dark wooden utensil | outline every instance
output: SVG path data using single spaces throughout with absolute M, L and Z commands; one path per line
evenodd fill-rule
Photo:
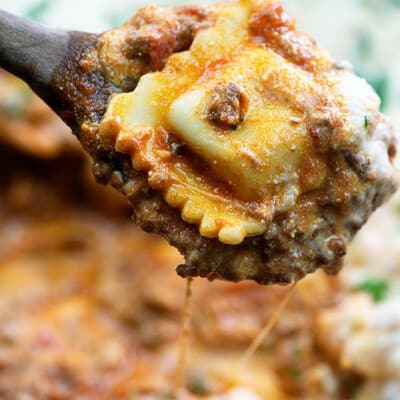
M 169 55 L 174 52 L 188 49 L 196 32 L 206 26 L 209 12 L 197 7 L 179 7 L 172 10 L 152 9 L 143 9 L 123 26 L 114 30 L 119 32 L 115 35 L 99 34 L 51 29 L 0 10 L 0 66 L 26 81 L 38 95 L 57 112 L 79 137 L 82 123 L 87 121 L 91 124 L 99 122 L 104 113 L 109 97 L 112 93 L 133 90 L 141 76 L 145 73 L 163 68 Z M 106 54 L 108 50 L 113 54 L 114 65 Z M 171 15 L 175 23 L 171 25 Z
M 81 32 L 73 32 L 47 28 L 41 25 L 13 15 L 4 11 L 0 11 L 0 66 L 19 77 L 29 84 L 35 92 L 63 117 L 70 126 L 76 127 L 77 123 L 76 119 L 77 115 L 71 102 L 71 93 L 66 90 L 72 88 L 64 88 L 56 78 L 60 74 L 81 73 L 73 70 L 77 66 L 70 60 L 73 55 L 96 42 L 97 35 Z M 70 71 L 65 71 L 68 65 Z M 101 91 L 101 85 L 96 90 Z
M 57 67 L 61 65 L 65 56 L 69 41 L 70 33 L 65 31 L 50 29 L 40 25 L 8 13 L 4 11 L 0 11 L 0 58 L 2 67 L 23 79 L 28 83 L 41 95 L 47 96 L 50 92 L 51 78 Z
M 160 194 L 149 186 L 146 173 L 134 170 L 129 156 L 116 152 L 112 143 L 107 145 L 99 139 L 98 124 L 104 114 L 111 93 L 133 90 L 141 76 L 147 72 L 162 69 L 171 53 L 188 49 L 196 33 L 209 25 L 214 11 L 194 6 L 166 10 L 150 8 L 139 12 L 121 28 L 120 34 L 115 35 L 117 44 L 113 42 L 113 35 L 84 33 L 51 29 L 0 10 L 0 66 L 26 81 L 39 96 L 70 126 L 92 158 L 94 175 L 100 183 L 110 184 L 126 196 L 136 212 L 134 219 L 139 226 L 146 231 L 163 235 L 183 253 L 194 248 L 197 253 L 210 254 L 209 250 L 217 254 L 226 246 L 218 242 L 200 236 L 197 227 L 182 220 L 179 211 L 168 206 Z M 125 62 L 123 72 L 108 63 L 108 58 L 101 52 L 105 42 L 114 54 L 114 60 Z M 197 275 L 197 269 L 181 265 L 178 270 L 182 276 Z M 226 265 L 223 256 L 220 261 L 221 265 Z M 122 35 L 124 40 L 118 43 Z

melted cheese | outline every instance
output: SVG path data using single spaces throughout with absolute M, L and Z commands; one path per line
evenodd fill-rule
M 147 172 L 150 186 L 161 192 L 169 205 L 180 209 L 183 220 L 198 225 L 202 237 L 217 238 L 225 244 L 239 244 L 248 236 L 261 235 L 276 214 L 287 212 L 294 208 L 303 194 L 320 190 L 327 183 L 328 169 L 326 155 L 332 133 L 336 133 L 336 148 L 358 146 L 365 134 L 354 135 L 354 125 L 351 119 L 352 108 L 348 104 L 345 90 L 341 90 L 341 79 L 351 73 L 334 70 L 332 60 L 313 44 L 309 37 L 295 33 L 293 22 L 277 11 L 278 4 L 275 0 L 256 1 L 245 0 L 221 6 L 215 25 L 197 34 L 190 50 L 172 55 L 162 71 L 144 75 L 133 92 L 116 95 L 111 100 L 100 130 L 102 137 L 114 136 L 116 151 L 131 155 L 134 169 Z M 353 179 L 348 191 L 352 193 L 358 190 L 357 179 Z M 358 109 L 357 118 L 364 120 L 363 103 Z M 209 110 L 217 97 L 216 114 Z M 238 123 L 225 123 L 236 118 L 240 118 Z M 373 96 L 374 109 L 380 106 Z M 181 147 L 184 152 L 176 154 L 176 149 Z M 271 26 L 266 28 L 265 17 Z

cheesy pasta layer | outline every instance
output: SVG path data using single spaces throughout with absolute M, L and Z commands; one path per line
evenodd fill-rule
M 353 75 L 349 65 L 332 60 L 326 52 L 317 47 L 310 37 L 295 31 L 295 23 L 283 10 L 279 2 L 272 0 L 244 0 L 218 6 L 215 24 L 197 34 L 189 50 L 171 55 L 163 71 L 144 74 L 133 92 L 113 95 L 99 131 L 101 139 L 115 141 L 116 151 L 130 155 L 134 169 L 147 172 L 150 186 L 161 193 L 169 205 L 180 210 L 183 221 L 198 225 L 200 234 L 207 238 L 218 238 L 220 242 L 230 245 L 240 244 L 247 237 L 265 235 L 272 223 L 295 208 L 303 210 L 303 230 L 312 236 L 326 215 L 321 215 L 321 207 L 341 207 L 340 218 L 335 215 L 337 228 L 321 239 L 330 245 L 325 252 L 344 253 L 345 242 L 353 233 L 342 219 L 355 199 L 362 203 L 370 202 L 368 193 L 373 186 L 380 192 L 379 185 L 386 187 L 381 197 L 385 198 L 395 188 L 391 161 L 395 152 L 391 123 L 379 113 L 379 98 L 365 81 Z M 367 212 L 362 211 L 359 216 L 363 221 Z

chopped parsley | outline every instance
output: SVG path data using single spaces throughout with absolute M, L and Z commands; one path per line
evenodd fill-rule
M 173 143 L 171 147 L 171 153 L 175 155 L 178 155 L 182 146 L 181 144 L 177 143 Z
M 364 126 L 365 130 L 368 130 L 369 123 L 369 119 L 367 115 L 365 115 L 364 118 Z
M 208 394 L 210 392 L 206 384 L 202 378 L 198 377 L 192 377 L 187 384 L 188 388 L 192 393 L 200 396 L 204 396 Z
M 37 21 L 43 21 L 43 18 L 46 13 L 51 8 L 52 2 L 51 0 L 40 0 L 36 2 L 25 12 L 25 16 L 30 19 Z
M 360 378 L 355 379 L 353 378 L 354 379 L 349 381 L 349 382 L 345 380 L 343 383 L 344 394 L 346 399 L 355 399 L 359 393 L 363 385 L 362 384 L 362 380 L 361 382 Z
M 291 379 L 295 380 L 296 382 L 300 378 L 302 374 L 301 370 L 298 366 L 294 365 L 292 365 L 288 367 L 287 372 Z
M 357 286 L 357 290 L 367 293 L 372 297 L 375 302 L 381 302 L 386 298 L 389 287 L 388 283 L 385 280 L 377 278 L 367 278 Z

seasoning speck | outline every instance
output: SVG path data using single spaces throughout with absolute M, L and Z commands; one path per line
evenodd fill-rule
M 369 124 L 369 119 L 367 115 L 365 115 L 364 118 L 364 127 L 367 131 Z
M 388 283 L 384 280 L 377 278 L 367 278 L 358 285 L 357 290 L 367 293 L 372 297 L 375 302 L 381 302 L 386 298 L 389 287 Z
M 179 154 L 179 149 L 180 151 L 181 145 L 178 143 L 173 143 L 171 147 L 171 153 L 175 155 Z

